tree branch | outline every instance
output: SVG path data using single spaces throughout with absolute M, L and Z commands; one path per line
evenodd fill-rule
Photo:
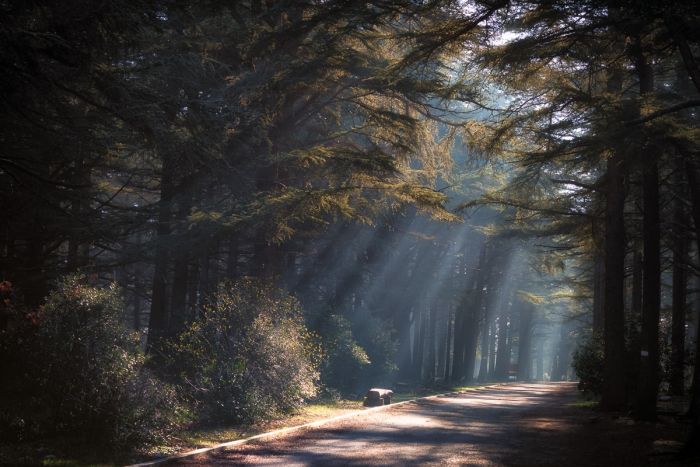
M 625 122 L 625 125 L 629 126 L 641 124 L 671 113 L 673 113 L 685 109 L 693 107 L 700 107 L 700 99 L 693 99 L 672 106 L 667 108 L 658 110 L 647 115 L 636 119 Z

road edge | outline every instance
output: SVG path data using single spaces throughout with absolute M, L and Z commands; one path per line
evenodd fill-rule
M 259 434 L 246 438 L 222 443 L 214 446 L 196 449 L 194 450 L 145 462 L 127 465 L 126 467 L 149 467 L 159 465 L 164 465 L 176 461 L 196 456 L 201 454 L 215 452 L 231 447 L 242 445 L 258 439 L 280 435 L 302 430 L 306 428 L 317 428 L 329 423 L 354 417 L 373 412 L 385 410 L 404 405 L 434 398 L 463 394 L 470 391 L 486 389 L 508 385 L 510 383 L 496 383 L 469 389 L 461 391 L 454 391 L 417 398 L 381 406 L 370 408 L 333 417 L 290 427 L 283 428 Z

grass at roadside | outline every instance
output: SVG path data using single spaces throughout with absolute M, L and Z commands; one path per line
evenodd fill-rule
M 594 409 L 598 408 L 599 404 L 599 401 L 595 400 L 580 400 L 569 404 L 569 406 L 577 408 L 586 409 Z
M 13 446 L 12 455 L 0 447 L 0 457 L 10 454 L 10 458 L 16 459 L 23 464 L 53 467 L 109 467 L 163 457 L 200 448 L 212 447 L 222 443 L 243 439 L 263 433 L 280 429 L 292 427 L 348 414 L 361 412 L 364 408 L 361 400 L 340 399 L 327 401 L 315 401 L 308 404 L 296 413 L 273 420 L 250 425 L 246 425 L 194 428 L 182 431 L 172 436 L 168 443 L 126 455 L 106 454 L 102 456 L 98 453 L 84 451 L 78 446 L 66 449 L 66 445 L 61 441 L 42 443 L 28 443 L 25 447 Z M 445 386 L 435 388 L 423 387 L 403 388 L 395 393 L 392 399 L 392 404 L 443 393 L 476 390 L 485 386 Z M 15 451 L 18 447 L 22 452 Z
M 226 442 L 245 438 L 266 432 L 305 424 L 362 410 L 362 401 L 341 399 L 337 401 L 314 402 L 307 405 L 298 412 L 281 418 L 252 425 L 243 425 L 227 427 L 206 427 L 188 430 L 178 433 L 179 445 L 187 450 L 213 446 Z
M 469 386 L 449 386 L 434 388 L 420 388 L 408 391 L 404 391 L 396 392 L 392 398 L 392 403 L 404 402 L 405 401 L 428 396 L 453 392 L 461 392 L 475 390 L 485 387 L 484 385 L 471 385 Z
M 180 433 L 175 437 L 175 442 L 165 446 L 160 446 L 156 452 L 150 454 L 160 456 L 196 449 L 215 446 L 219 444 L 246 438 L 270 431 L 292 427 L 361 411 L 364 409 L 361 400 L 340 399 L 329 401 L 318 401 L 309 403 L 297 413 L 273 420 L 252 425 L 221 427 L 205 427 L 187 430 Z M 467 386 L 447 387 L 429 388 L 421 387 L 403 391 L 397 391 L 392 398 L 392 403 L 402 402 L 422 397 L 449 392 L 458 392 L 478 389 L 485 386 Z
M 0 444 L 0 465 L 18 466 L 75 467 L 112 467 L 116 465 L 122 465 L 128 461 L 128 457 L 122 457 L 114 453 L 106 453 L 95 448 L 91 448 L 85 443 L 80 443 L 73 439 L 57 438 L 57 439 L 29 441 L 4 444 Z
M 594 410 L 599 407 L 600 399 L 599 397 L 592 394 L 579 391 L 577 400 L 567 405 L 573 407 L 583 409 Z

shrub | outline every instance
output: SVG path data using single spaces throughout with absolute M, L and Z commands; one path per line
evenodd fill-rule
M 601 339 L 597 338 L 589 338 L 576 349 L 573 355 L 572 366 L 579 378 L 579 389 L 596 395 L 600 395 L 602 391 L 603 379 L 603 344 Z
M 0 387 L 0 439 L 16 441 L 25 439 L 38 430 L 36 425 L 37 419 L 36 415 L 43 410 L 38 402 L 43 390 L 33 383 L 36 374 L 39 351 L 36 344 L 37 324 L 37 313 L 29 311 L 16 303 L 15 290 L 10 282 L 4 280 L 0 285 L 0 373 L 2 380 Z
M 95 444 L 121 446 L 162 439 L 180 420 L 181 413 L 174 389 L 155 380 L 143 370 L 144 356 L 139 348 L 136 336 L 123 326 L 120 320 L 123 310 L 117 288 L 113 286 L 104 289 L 86 285 L 82 277 L 73 276 L 63 280 L 50 295 L 40 312 L 29 315 L 30 319 L 8 332 L 15 343 L 28 353 L 21 360 L 24 370 L 12 375 L 12 393 L 8 402 L 16 404 L 15 408 L 3 411 L 12 424 L 32 427 L 26 433 L 75 435 Z
M 318 351 L 309 332 L 305 328 L 299 303 L 282 291 L 273 289 L 253 280 L 246 279 L 235 282 L 225 282 L 219 285 L 217 292 L 209 304 L 204 307 L 199 317 L 172 345 L 170 371 L 177 374 L 181 385 L 186 388 L 197 406 L 202 422 L 251 422 L 294 410 L 300 407 L 306 399 L 316 395 L 318 378 Z
M 353 315 L 353 333 L 356 337 L 359 344 L 365 349 L 371 364 L 363 368 L 362 380 L 366 385 L 356 389 L 365 392 L 367 384 L 374 386 L 390 386 L 393 382 L 398 369 L 396 363 L 397 343 L 392 325 L 388 322 L 373 315 L 367 310 Z
M 370 310 L 362 308 L 353 310 L 351 318 L 327 308 L 311 309 L 307 316 L 311 328 L 319 335 L 323 353 L 321 368 L 321 380 L 324 392 L 323 397 L 329 399 L 342 395 L 354 397 L 365 393 L 369 386 L 390 386 L 393 382 L 398 369 L 395 363 L 397 344 L 391 324 L 373 315 Z
M 366 352 L 355 340 L 352 331 L 350 322 L 340 315 L 330 314 L 325 317 L 319 327 L 318 331 L 322 338 L 323 357 L 321 367 L 321 379 L 329 394 L 336 390 L 343 394 L 348 394 L 357 392 L 360 382 L 363 378 L 363 370 L 369 366 L 371 362 Z

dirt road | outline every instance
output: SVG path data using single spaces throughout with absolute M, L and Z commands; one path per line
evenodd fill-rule
M 334 422 L 317 429 L 307 429 L 283 436 L 256 441 L 249 444 L 180 461 L 177 465 L 253 465 L 276 466 L 339 465 L 357 466 L 374 465 L 505 465 L 598 466 L 665 465 L 657 462 L 651 465 L 648 461 L 654 439 L 653 427 L 641 427 L 631 435 L 629 426 L 598 416 L 593 412 L 571 406 L 577 397 L 574 383 L 509 385 L 419 401 Z

